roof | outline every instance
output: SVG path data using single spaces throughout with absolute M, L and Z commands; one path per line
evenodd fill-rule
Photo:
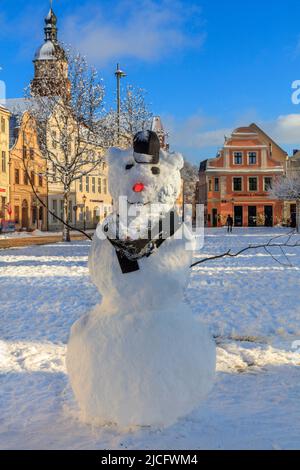
M 154 116 L 152 120 L 151 127 L 151 131 L 153 131 L 157 133 L 164 133 L 164 128 L 162 124 L 162 122 L 160 116 Z
M 27 98 L 14 98 L 10 99 L 6 99 L 5 101 L 5 105 L 6 107 L 12 114 L 17 115 L 22 115 L 27 111 L 30 109 L 30 100 Z
M 36 51 L 35 55 L 34 60 L 57 60 L 56 53 L 57 50 L 55 45 L 52 41 L 48 40 Z
M 202 161 L 200 164 L 200 166 L 199 171 L 202 172 L 206 171 L 208 162 L 210 160 L 204 160 L 206 161 Z
M 282 152 L 286 155 L 288 155 L 288 153 L 284 150 L 267 134 L 256 124 L 255 123 L 251 123 L 249 127 L 257 132 L 263 136 L 268 140 Z
M 264 142 L 260 138 L 258 134 L 248 127 L 242 127 L 235 129 L 225 143 L 225 147 L 229 146 L 240 147 L 250 147 L 265 146 Z

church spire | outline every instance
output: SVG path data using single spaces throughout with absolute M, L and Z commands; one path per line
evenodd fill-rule
M 44 29 L 45 31 L 45 41 L 49 41 L 49 40 L 56 43 L 57 41 L 57 30 L 58 32 L 57 25 L 57 18 L 53 10 L 52 5 L 52 0 L 50 2 L 50 9 L 48 14 L 45 19 L 45 25 L 46 25 Z

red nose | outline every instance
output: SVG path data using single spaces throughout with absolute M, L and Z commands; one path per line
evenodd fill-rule
M 145 186 L 144 185 L 143 183 L 139 182 L 135 184 L 132 189 L 133 189 L 134 192 L 139 193 L 143 191 Z

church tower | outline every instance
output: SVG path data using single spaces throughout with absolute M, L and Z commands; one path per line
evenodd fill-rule
M 63 47 L 59 44 L 58 39 L 57 18 L 51 6 L 49 12 L 45 19 L 45 26 L 44 30 L 45 34 L 44 43 L 37 51 L 34 58 L 34 78 L 31 83 L 31 90 L 33 95 L 48 96 L 57 96 L 64 95 L 69 92 L 70 86 L 68 78 L 68 61 Z

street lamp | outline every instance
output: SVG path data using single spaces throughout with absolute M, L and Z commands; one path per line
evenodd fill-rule
M 83 200 L 84 208 L 84 232 L 86 229 L 86 203 L 87 197 L 84 195 L 82 199 Z
M 117 126 L 118 140 L 118 144 L 120 144 L 120 123 L 121 105 L 121 93 L 120 86 L 121 78 L 127 77 L 126 76 L 125 72 L 121 70 L 119 64 L 117 64 L 117 68 L 115 74 L 117 81 Z
M 36 221 L 37 231 L 39 228 L 39 214 L 40 202 L 38 197 L 39 191 L 37 188 L 36 193 Z

